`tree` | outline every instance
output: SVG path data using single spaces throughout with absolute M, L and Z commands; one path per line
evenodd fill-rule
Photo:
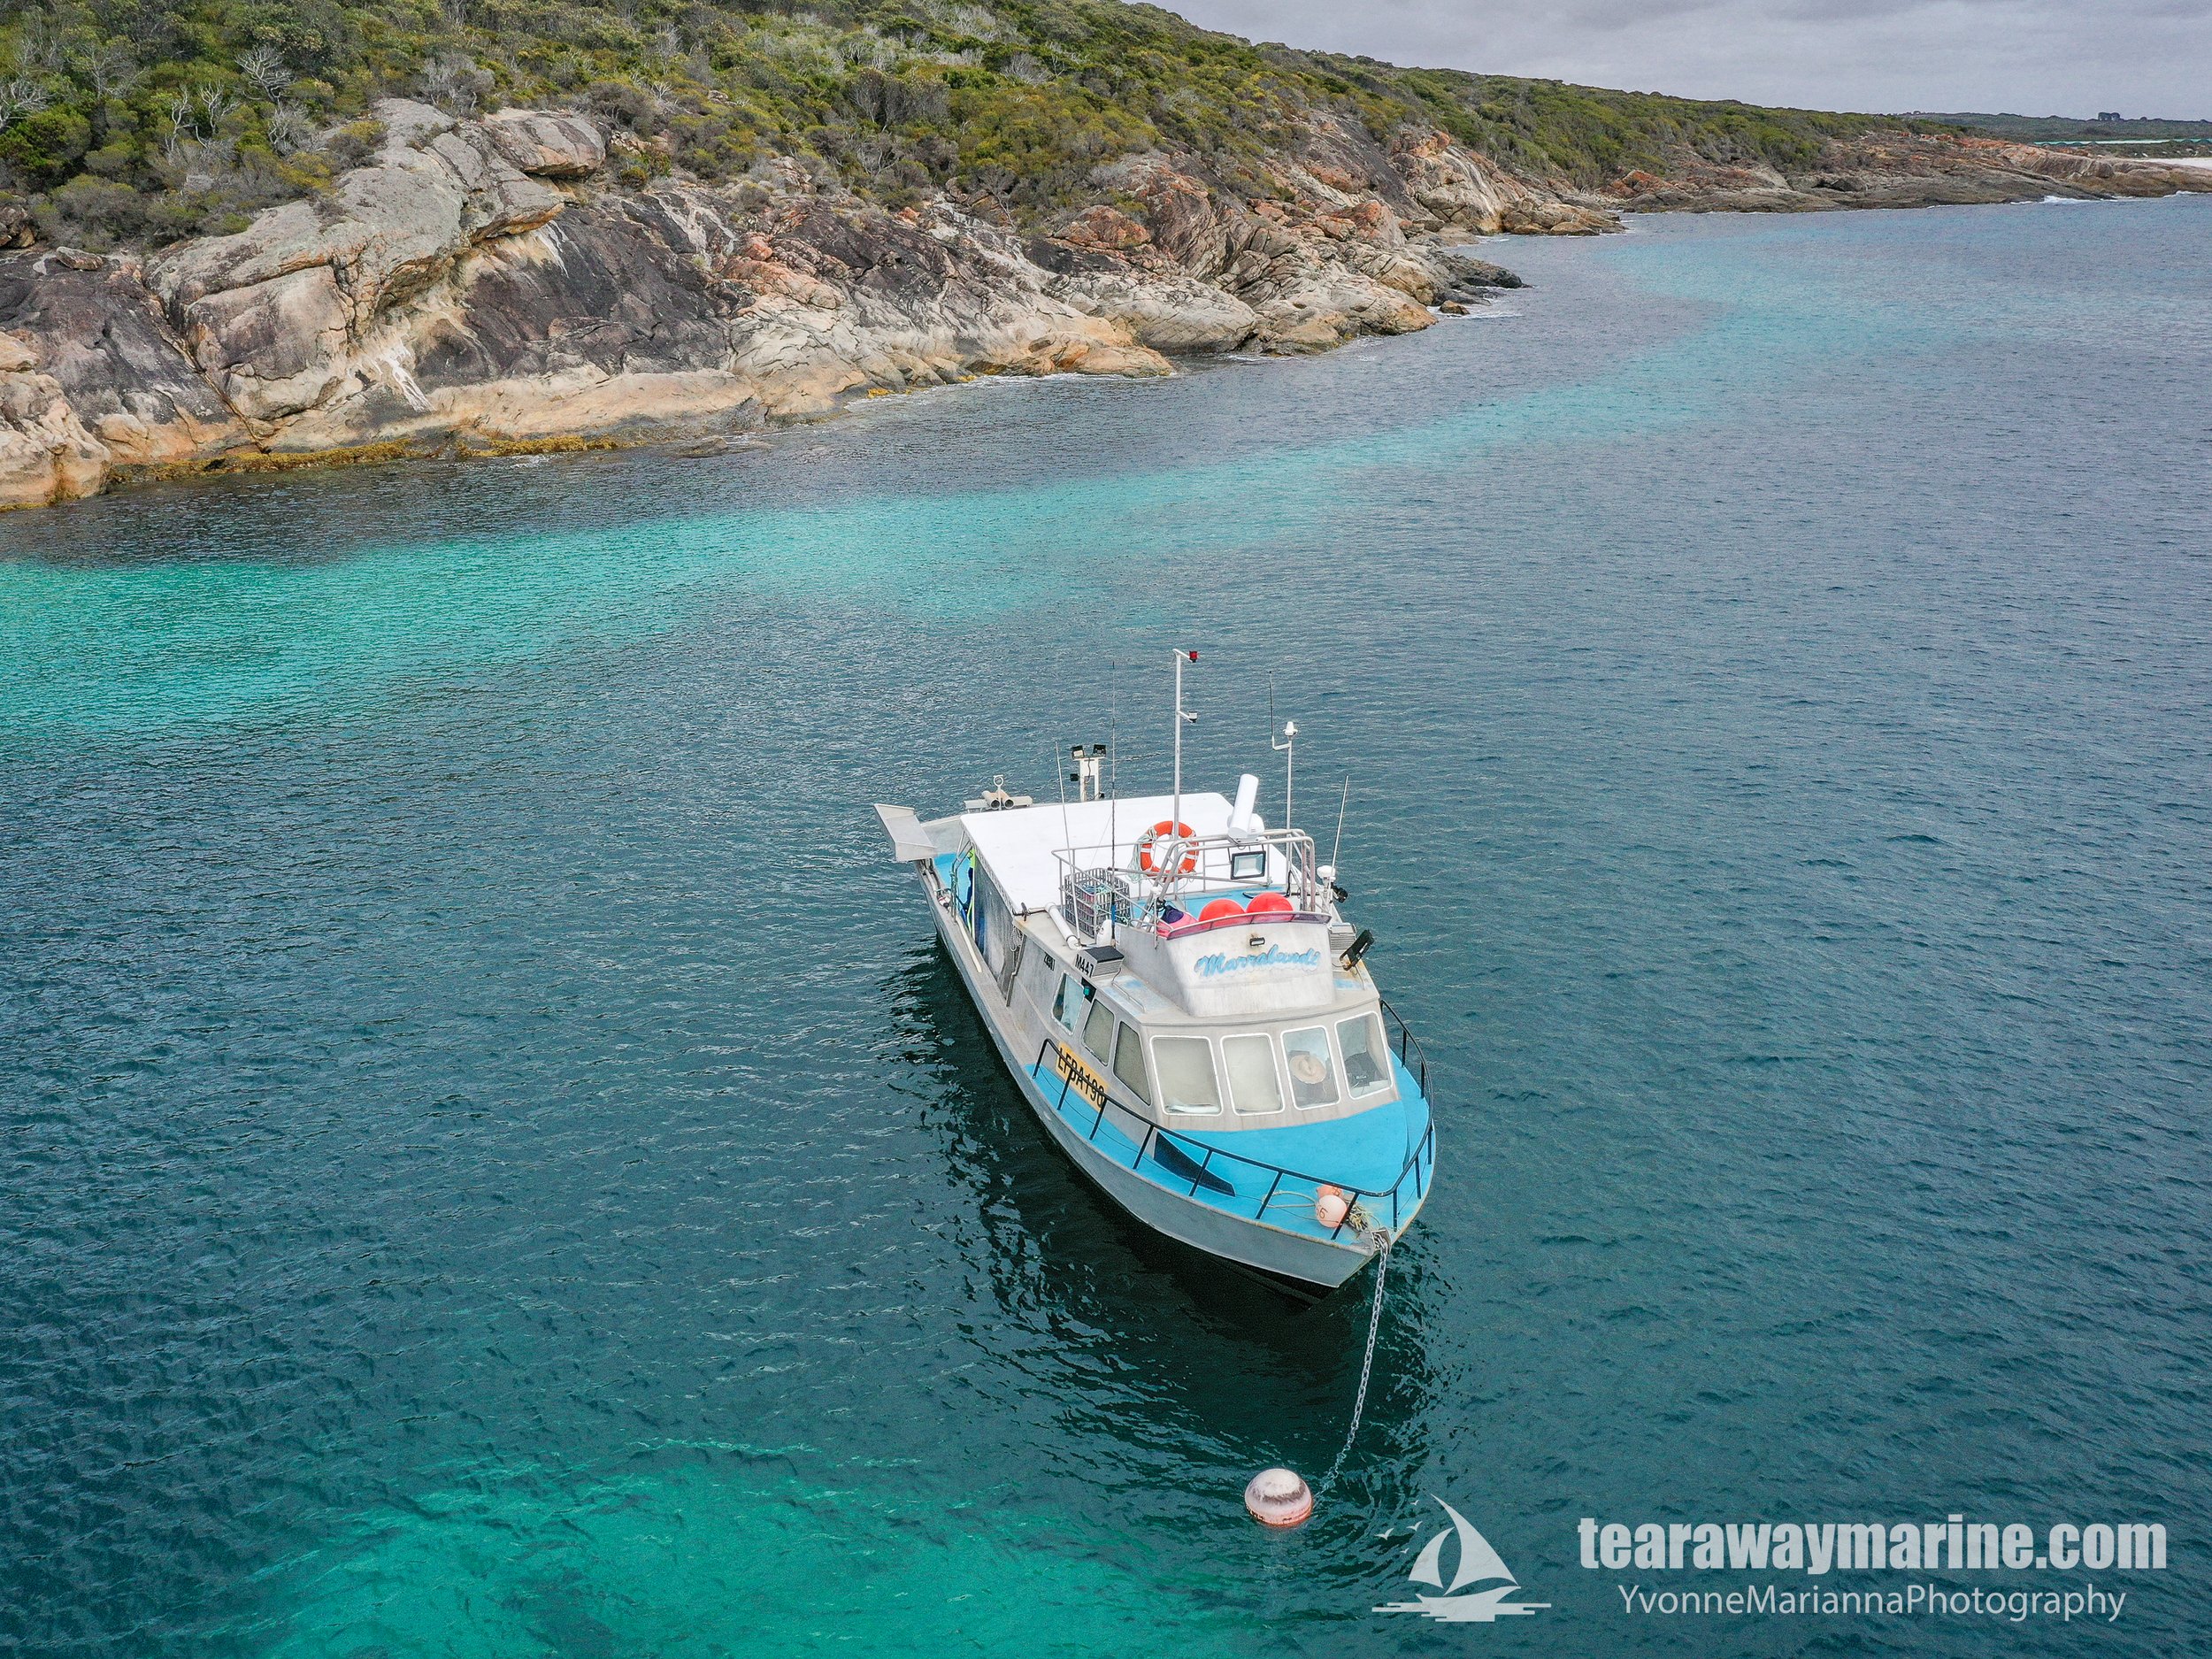
M 139 80 L 140 67 L 125 45 L 119 40 L 107 40 L 75 61 L 78 72 L 91 86 L 97 100 L 104 103 L 127 91 Z
M 173 159 L 180 153 L 188 130 L 191 124 L 195 101 L 192 92 L 180 89 L 172 94 L 166 102 L 164 111 L 168 123 L 168 131 L 164 142 L 164 154 Z
M 269 101 L 274 101 L 289 84 L 292 77 L 281 54 L 271 46 L 263 43 L 241 56 L 237 65 L 240 74 Z
M 313 121 L 299 105 L 279 101 L 271 110 L 265 120 L 265 129 L 273 147 L 281 155 L 288 155 L 306 146 L 313 133 Z
M 61 68 L 65 58 L 62 24 L 55 18 L 35 16 L 13 44 L 12 54 L 16 66 L 22 70 L 52 72 Z
M 52 100 L 42 85 L 27 77 L 19 76 L 0 82 L 0 132 L 4 132 L 21 119 L 40 113 L 49 107 Z

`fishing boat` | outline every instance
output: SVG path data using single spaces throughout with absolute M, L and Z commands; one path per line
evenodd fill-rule
M 1169 794 L 1119 796 L 1107 745 L 1076 746 L 1066 792 L 1042 803 L 1007 789 L 1002 776 L 957 812 L 925 821 L 910 807 L 877 805 L 896 858 L 917 870 L 943 945 L 1023 1097 L 1073 1164 L 1141 1224 L 1205 1255 L 1310 1297 L 1338 1288 L 1411 1225 L 1429 1191 L 1435 1159 L 1425 1062 L 1413 1036 L 1380 996 L 1365 958 L 1374 935 L 1346 920 L 1334 864 L 1317 864 L 1314 839 L 1287 824 L 1270 828 L 1256 810 L 1258 776 L 1242 774 L 1234 798 L 1182 788 L 1183 669 L 1197 654 L 1176 653 L 1173 783 Z M 1295 724 L 1272 746 L 1285 753 L 1286 818 L 1294 765 Z

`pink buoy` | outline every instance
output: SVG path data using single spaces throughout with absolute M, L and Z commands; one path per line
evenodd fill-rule
M 1244 1494 L 1246 1507 L 1255 1518 L 1269 1526 L 1286 1528 L 1300 1525 L 1311 1516 L 1314 1506 L 1313 1494 L 1302 1478 L 1290 1469 L 1277 1467 L 1262 1471 L 1249 1481 Z
M 1335 1186 L 1324 1184 L 1318 1188 L 1315 1206 L 1316 1217 L 1320 1225 L 1333 1230 L 1342 1225 L 1349 1212 L 1349 1201 L 1342 1190 Z

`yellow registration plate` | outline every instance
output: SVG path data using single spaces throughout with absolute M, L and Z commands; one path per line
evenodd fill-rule
M 1063 1045 L 1056 1048 L 1056 1071 L 1073 1089 L 1094 1106 L 1103 1106 L 1108 1092 L 1104 1081 L 1082 1060 Z

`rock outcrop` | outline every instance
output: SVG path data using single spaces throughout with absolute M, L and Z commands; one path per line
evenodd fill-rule
M 794 162 L 772 162 L 743 184 L 716 188 L 670 178 L 634 190 L 610 184 L 608 134 L 574 113 L 516 110 L 458 122 L 419 103 L 384 101 L 380 151 L 318 198 L 271 208 L 237 234 L 179 244 L 144 262 L 56 250 L 0 257 L 0 505 L 65 501 L 132 474 L 396 448 L 523 446 L 721 431 L 828 411 L 846 394 L 918 388 L 983 373 L 1162 374 L 1171 353 L 1321 349 L 1356 334 L 1425 327 L 1437 300 L 1464 302 L 1510 275 L 1407 230 L 1480 229 L 1484 221 L 1420 206 L 1383 154 L 1286 166 L 1279 196 L 1255 205 L 1159 156 L 1102 174 L 1102 189 L 1125 188 L 1139 211 L 1094 205 L 1048 234 L 1020 235 L 993 204 L 942 201 L 895 213 L 819 186 Z
M 58 380 L 45 372 L 40 351 L 17 334 L 0 333 L 0 475 L 20 502 L 44 502 L 73 499 L 97 489 L 106 475 L 107 450 L 85 430 Z
M 1408 196 L 1427 222 L 1468 227 L 1481 234 L 1591 234 L 1618 228 L 1618 220 L 1603 209 L 1563 200 L 1506 173 L 1440 134 L 1403 138 L 1392 152 L 1393 164 L 1404 180 Z
M 672 177 L 627 188 L 610 177 L 612 136 L 575 112 L 515 109 L 458 121 L 419 103 L 383 101 L 381 149 L 319 197 L 268 209 L 237 234 L 180 243 L 147 260 L 35 247 L 0 254 L 0 507 L 70 500 L 131 476 L 345 454 L 528 447 L 718 433 L 832 410 L 841 398 L 990 373 L 1159 374 L 1179 353 L 1323 350 L 1356 335 L 1418 330 L 1517 280 L 1461 245 L 1498 233 L 1586 234 L 1617 227 L 1623 207 L 1805 208 L 2212 188 L 2212 173 L 2067 156 L 2025 146 L 1897 134 L 1837 142 L 1801 174 L 1686 160 L 1665 177 L 1635 173 L 1589 196 L 1517 175 L 1438 133 L 1406 133 L 1386 149 L 1355 123 L 1310 112 L 1296 142 L 1231 182 L 1187 156 L 1129 155 L 1096 171 L 1100 202 L 1025 236 L 990 198 L 888 211 L 820 184 L 794 160 L 772 160 L 742 183 L 712 187 Z
M 98 488 L 110 469 L 180 465 L 247 445 L 245 426 L 188 356 L 134 262 L 60 250 L 0 259 L 0 385 L 7 388 L 8 421 L 0 425 L 0 443 L 12 458 L 0 462 L 0 500 L 63 498 Z M 48 394 L 15 381 L 24 373 L 48 381 L 84 440 L 52 452 L 52 465 L 36 461 L 18 411 Z M 44 415 L 40 429 L 50 436 L 67 429 L 61 408 Z M 10 340 L 24 342 L 20 353 L 9 349 Z

